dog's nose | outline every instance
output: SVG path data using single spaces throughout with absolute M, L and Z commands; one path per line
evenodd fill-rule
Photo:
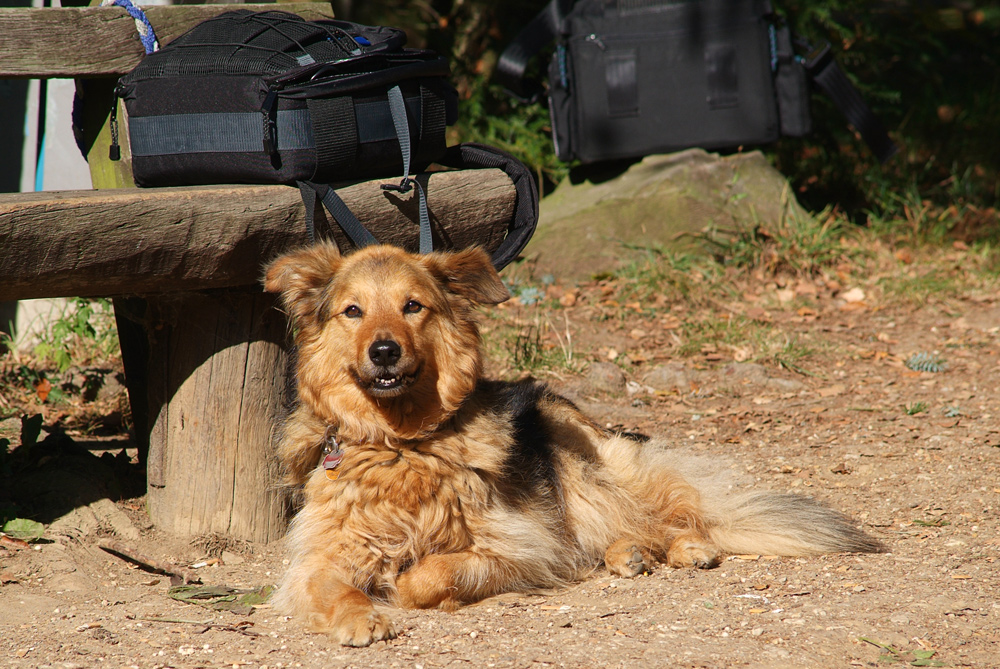
M 375 342 L 369 347 L 368 354 L 371 361 L 376 365 L 382 367 L 387 367 L 395 364 L 401 358 L 401 350 L 399 344 L 392 340 L 380 340 Z

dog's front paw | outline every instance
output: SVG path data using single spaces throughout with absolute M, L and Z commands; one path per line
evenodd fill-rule
M 683 535 L 676 538 L 671 544 L 667 554 L 667 564 L 671 567 L 677 568 L 690 567 L 705 569 L 715 567 L 720 561 L 719 551 L 716 546 L 706 539 L 699 537 L 687 535 Z
M 605 565 L 610 573 L 627 578 L 632 578 L 652 569 L 653 560 L 649 551 L 628 539 L 616 541 L 605 553 Z
M 313 624 L 313 628 L 326 633 L 341 645 L 355 647 L 366 647 L 377 641 L 389 640 L 397 637 L 397 633 L 393 624 L 389 617 L 374 610 L 343 616 L 334 624 L 327 626 Z

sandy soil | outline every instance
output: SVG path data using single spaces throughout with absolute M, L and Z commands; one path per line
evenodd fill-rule
M 712 571 L 677 571 L 662 567 L 630 581 L 599 572 L 567 590 L 538 595 L 507 594 L 452 613 L 392 611 L 400 637 L 365 649 L 341 648 L 261 606 L 246 615 L 176 601 L 167 596 L 170 578 L 145 571 L 97 547 L 100 540 L 117 540 L 157 560 L 190 567 L 222 551 L 220 559 L 195 571 L 206 584 L 250 589 L 275 582 L 284 567 L 282 548 L 217 541 L 196 545 L 162 535 L 144 518 L 142 497 L 129 492 L 127 458 L 112 458 L 128 443 L 76 440 L 91 452 L 58 451 L 5 495 L 29 495 L 36 505 L 58 503 L 58 495 L 87 482 L 83 501 L 61 500 L 70 514 L 47 529 L 45 542 L 29 547 L 0 543 L 0 656 L 7 667 L 625 667 L 646 666 L 695 667 L 1000 666 L 1000 394 L 1000 295 L 994 292 L 927 302 L 914 308 L 879 306 L 818 295 L 807 308 L 766 300 L 755 314 L 775 328 L 817 346 L 800 375 L 769 365 L 732 362 L 740 353 L 717 347 L 684 359 L 670 355 L 670 318 L 628 317 L 597 323 L 583 306 L 565 310 L 579 356 L 607 360 L 609 348 L 632 358 L 624 367 L 593 363 L 583 375 L 561 374 L 551 382 L 603 422 L 633 431 L 662 434 L 693 451 L 729 459 L 760 487 L 806 493 L 848 513 L 889 546 L 889 554 L 785 558 L 734 555 Z M 914 371 L 903 365 L 909 355 L 937 351 L 948 364 L 938 372 Z

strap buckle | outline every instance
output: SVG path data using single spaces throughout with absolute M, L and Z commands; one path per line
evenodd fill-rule
M 816 47 L 809 46 L 809 52 L 803 59 L 803 64 L 807 71 L 812 72 L 824 69 L 832 60 L 832 52 L 830 43 L 824 41 L 820 46 Z

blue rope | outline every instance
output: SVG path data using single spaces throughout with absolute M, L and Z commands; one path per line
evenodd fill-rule
M 140 39 L 145 49 L 146 54 L 151 54 L 159 49 L 159 45 L 152 26 L 142 9 L 132 4 L 131 0 L 102 0 L 101 6 L 118 6 L 124 8 L 130 16 L 134 19 Z

